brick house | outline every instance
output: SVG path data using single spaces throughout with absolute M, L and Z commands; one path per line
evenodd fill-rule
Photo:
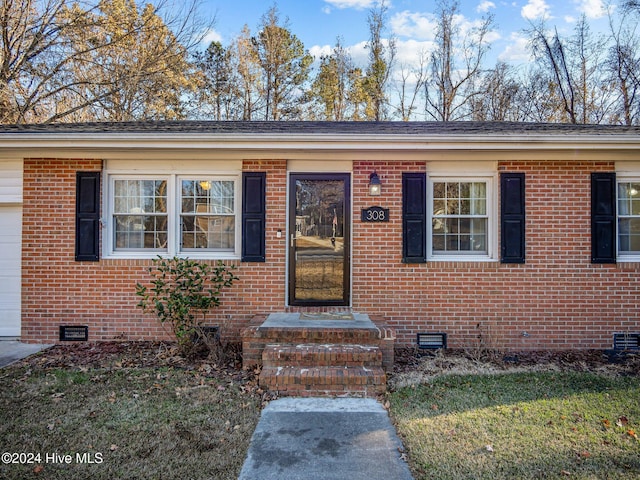
M 166 338 L 166 332 L 155 318 L 136 309 L 135 283 L 147 279 L 147 269 L 156 255 L 179 255 L 237 265 L 238 284 L 223 294 L 222 306 L 210 318 L 228 339 L 240 340 L 243 330 L 270 313 L 325 312 L 367 314 L 395 332 L 396 345 L 415 345 L 418 332 L 444 332 L 450 347 L 469 347 L 478 343 L 505 350 L 610 348 L 615 333 L 640 333 L 640 127 L 473 123 L 147 122 L 143 123 L 0 126 L 0 336 L 19 337 L 28 342 L 59 342 L 59 326 L 87 326 L 90 340 Z

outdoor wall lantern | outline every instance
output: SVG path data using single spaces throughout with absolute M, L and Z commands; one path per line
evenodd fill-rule
M 372 196 L 380 196 L 381 194 L 381 182 L 379 177 L 376 172 L 375 170 L 374 172 L 370 174 L 369 189 L 369 195 Z

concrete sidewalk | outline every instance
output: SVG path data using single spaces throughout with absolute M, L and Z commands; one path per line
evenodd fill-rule
M 252 437 L 249 451 L 238 480 L 293 479 L 411 480 L 412 476 L 406 463 L 401 459 L 402 445 L 390 421 L 388 414 L 378 402 L 372 399 L 283 398 L 272 402 L 263 410 L 259 423 Z
M 28 344 L 13 340 L 0 340 L 0 368 L 1 368 L 47 348 L 52 345 L 38 344 Z

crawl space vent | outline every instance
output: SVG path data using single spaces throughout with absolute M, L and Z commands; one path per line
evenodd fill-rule
M 432 350 L 439 349 L 447 349 L 447 333 L 433 333 L 425 332 L 423 333 L 417 333 L 417 344 L 420 349 L 428 349 Z
M 614 333 L 614 350 L 618 351 L 631 350 L 640 350 L 640 333 Z
M 88 326 L 59 326 L 59 341 L 88 341 Z

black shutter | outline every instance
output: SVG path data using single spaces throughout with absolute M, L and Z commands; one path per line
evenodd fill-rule
M 592 251 L 592 263 L 616 263 L 616 178 L 616 174 L 611 172 L 600 172 L 591 174 L 591 229 Z
M 426 203 L 426 175 L 423 173 L 404 173 L 402 177 L 402 182 L 403 214 L 402 218 L 403 226 L 403 263 L 426 263 L 426 242 L 427 226 Z
M 501 197 L 501 263 L 525 263 L 525 173 L 501 173 L 500 177 Z
M 244 172 L 242 186 L 242 261 L 251 262 L 266 262 L 266 172 Z
M 100 172 L 76 172 L 76 232 L 75 255 L 76 261 L 99 261 L 100 211 Z

